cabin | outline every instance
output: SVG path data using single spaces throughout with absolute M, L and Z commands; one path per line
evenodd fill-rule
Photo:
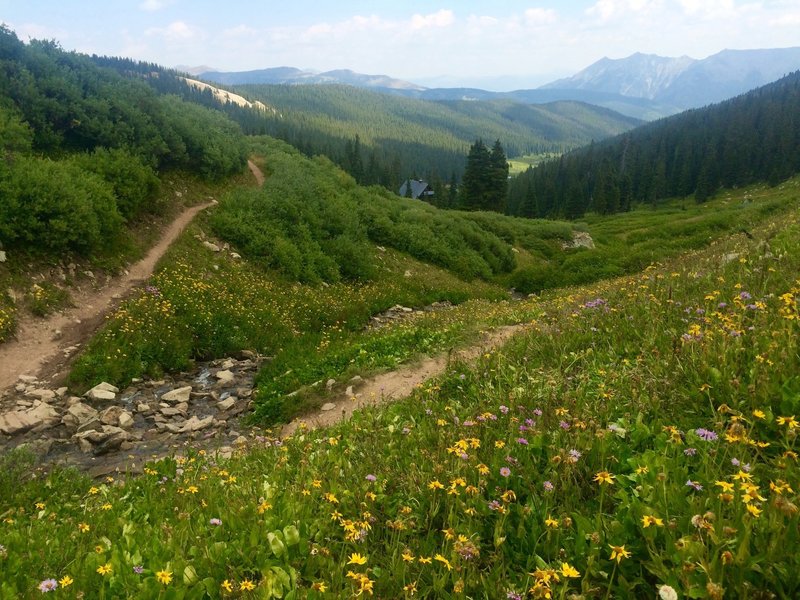
M 434 192 L 430 185 L 424 181 L 416 179 L 408 179 L 401 186 L 398 194 L 403 197 L 409 197 L 413 199 L 419 199 L 428 200 L 433 197 Z M 410 194 L 409 191 L 409 185 L 410 187 Z

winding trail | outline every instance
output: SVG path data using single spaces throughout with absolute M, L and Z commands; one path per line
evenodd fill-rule
M 143 259 L 134 264 L 122 275 L 114 278 L 106 285 L 98 289 L 90 288 L 74 288 L 70 290 L 74 306 L 43 319 L 20 313 L 15 339 L 0 344 L 0 392 L 14 385 L 22 374 L 36 376 L 41 382 L 58 383 L 63 381 L 68 367 L 79 346 L 92 336 L 102 324 L 109 313 L 138 286 L 151 276 L 158 261 L 186 227 L 198 213 L 215 204 L 216 200 L 187 208 L 165 229 L 156 245 L 151 248 Z M 263 184 L 264 176 L 252 161 L 247 163 L 259 186 Z
M 309 428 L 325 427 L 349 419 L 354 411 L 369 406 L 376 406 L 407 397 L 420 385 L 427 380 L 443 373 L 451 362 L 458 360 L 471 363 L 491 348 L 501 346 L 513 336 L 523 330 L 525 325 L 519 324 L 495 328 L 484 333 L 479 341 L 471 345 L 456 349 L 450 353 L 446 353 L 401 366 L 396 370 L 380 374 L 364 380 L 354 392 L 355 396 L 349 397 L 343 392 L 328 401 L 337 405 L 334 409 L 326 411 L 319 410 L 296 419 L 281 429 L 281 437 L 289 437 L 303 424 Z

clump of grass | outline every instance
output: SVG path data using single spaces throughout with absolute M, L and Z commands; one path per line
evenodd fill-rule
M 33 285 L 26 296 L 26 304 L 31 313 L 40 317 L 45 317 L 54 312 L 73 305 L 68 290 L 46 281 Z

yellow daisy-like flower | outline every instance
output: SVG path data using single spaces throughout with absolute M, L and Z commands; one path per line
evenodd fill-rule
M 732 483 L 724 481 L 717 481 L 716 480 L 715 485 L 721 488 L 722 488 L 722 492 L 732 492 L 734 488 L 734 486 Z
M 643 474 L 647 474 L 649 471 L 649 467 L 647 466 L 639 466 L 635 471 L 635 473 L 639 475 Z
M 559 521 L 555 519 L 548 517 L 545 521 L 546 528 L 547 527 L 554 528 L 558 528 L 559 526 Z
M 367 562 L 367 557 L 363 556 L 358 553 L 351 553 L 349 560 L 346 564 L 350 564 L 363 565 Z
M 104 565 L 99 566 L 96 570 L 97 573 L 104 576 L 112 572 L 112 566 L 109 564 L 111 563 L 107 563 Z
M 599 484 L 613 484 L 615 476 L 611 474 L 607 471 L 600 471 L 594 476 L 593 480 Z
M 430 557 L 424 557 L 420 556 L 418 560 L 420 564 L 429 564 L 432 562 L 432 558 Z
M 444 564 L 448 569 L 449 570 L 447 571 L 452 570 L 452 566 L 449 560 L 444 557 L 444 556 L 440 554 L 436 554 L 433 559 Z
M 338 504 L 339 502 L 336 496 L 332 493 L 329 492 L 324 494 L 324 499 L 330 503 L 334 504 Z
M 249 591 L 255 589 L 255 585 L 252 581 L 248 579 L 245 579 L 241 582 L 239 587 L 240 591 Z
M 764 419 L 766 416 L 765 412 L 759 409 L 752 410 L 752 414 L 755 418 L 760 419 Z
M 437 480 L 433 480 L 428 484 L 428 488 L 432 490 L 440 489 L 444 489 L 444 485 L 440 482 Z
M 414 555 L 409 552 L 410 551 L 405 551 L 401 556 L 405 562 L 413 562 L 415 559 Z
M 747 504 L 746 507 L 747 511 L 751 514 L 756 517 L 759 517 L 760 515 L 763 511 L 755 505 L 753 504 Z
M 85 533 L 89 531 L 90 530 L 90 526 L 88 524 L 84 523 L 79 523 L 78 525 L 78 529 L 81 533 Z
M 575 578 L 580 577 L 579 571 L 568 563 L 566 562 L 562 562 L 560 571 L 563 576 L 569 578 Z
M 323 592 L 325 592 L 327 588 L 325 583 L 323 582 L 315 582 L 311 587 L 314 591 Z
M 642 524 L 643 528 L 646 528 L 652 525 L 652 526 L 663 527 L 664 524 L 662 519 L 651 515 L 644 515 L 642 518 Z
M 167 586 L 172 580 L 173 575 L 172 572 L 166 571 L 159 571 L 156 573 L 156 577 L 159 582 Z
M 626 558 L 630 558 L 631 554 L 630 552 L 626 550 L 624 545 L 620 546 L 609 545 L 611 549 L 610 559 L 615 560 L 619 563 L 622 560 Z
M 233 586 L 232 582 L 227 579 L 221 583 L 221 587 L 227 592 L 232 592 L 233 590 Z
M 59 580 L 59 585 L 63 588 L 65 588 L 71 585 L 74 581 L 69 575 L 66 575 Z

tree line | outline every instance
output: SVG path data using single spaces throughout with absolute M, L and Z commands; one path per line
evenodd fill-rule
M 639 127 L 621 135 L 572 151 L 555 160 L 544 163 L 521 174 L 509 185 L 508 212 L 513 215 L 528 217 L 578 218 L 588 211 L 604 214 L 626 211 L 636 204 L 655 203 L 666 197 L 692 195 L 699 202 L 704 202 L 722 188 L 733 188 L 757 182 L 767 182 L 773 185 L 800 171 L 800 70 L 768 85 L 719 104 L 689 111 Z
M 0 27 L 0 191 L 0 242 L 3 246 L 59 252 L 74 251 L 86 253 L 113 241 L 123 224 L 157 208 L 155 199 L 159 186 L 159 174 L 166 169 L 188 169 L 208 179 L 218 179 L 243 170 L 248 152 L 240 127 L 223 114 L 186 101 L 177 96 L 161 94 L 141 79 L 147 65 L 138 65 L 136 79 L 101 65 L 102 60 L 62 50 L 56 42 L 36 40 L 24 45 L 7 26 Z

